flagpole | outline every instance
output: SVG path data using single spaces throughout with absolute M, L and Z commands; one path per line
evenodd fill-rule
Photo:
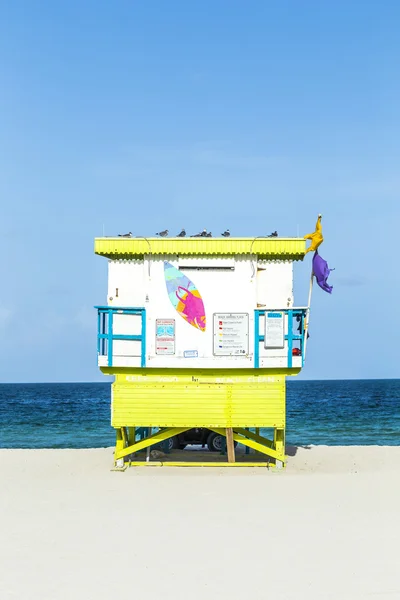
M 310 309 L 312 293 L 314 276 L 313 269 L 311 273 L 309 291 L 307 309 L 306 313 L 306 317 L 304 325 L 304 348 L 303 355 L 305 361 L 306 354 L 306 350 L 308 334 L 309 322 Z

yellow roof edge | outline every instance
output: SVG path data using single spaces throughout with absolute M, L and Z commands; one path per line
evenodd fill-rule
M 95 238 L 94 249 L 96 254 L 111 258 L 129 256 L 141 256 L 145 254 L 160 255 L 169 255 L 173 254 L 182 255 L 247 255 L 254 254 L 267 257 L 280 257 L 295 260 L 301 260 L 304 256 L 306 248 L 306 241 L 302 238 L 240 238 L 236 237 L 222 238 L 154 238 L 146 238 L 103 237 Z

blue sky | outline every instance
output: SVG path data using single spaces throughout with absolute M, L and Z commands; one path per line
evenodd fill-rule
M 325 241 L 319 252 L 336 269 L 329 278 L 335 289 L 331 297 L 318 288 L 314 289 L 307 362 L 302 378 L 341 378 L 398 377 L 397 305 L 400 288 L 397 261 L 400 208 L 400 36 L 400 6 L 399 2 L 263 0 L 141 1 L 13 1 L 0 6 L 0 273 L 2 288 L 0 303 L 0 382 L 104 380 L 96 365 L 96 318 L 93 305 L 106 302 L 107 261 L 93 254 L 93 237 L 130 230 L 136 235 L 151 235 L 165 226 L 176 232 L 184 225 L 190 232 L 205 227 L 216 233 L 229 226 L 234 235 L 265 235 L 276 229 L 285 237 L 312 232 L 318 212 L 323 212 Z M 295 268 L 297 306 L 306 302 L 311 255 Z

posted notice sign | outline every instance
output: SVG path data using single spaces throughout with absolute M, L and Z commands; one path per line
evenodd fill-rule
M 175 319 L 156 319 L 156 355 L 175 355 Z
M 249 342 L 249 317 L 247 313 L 214 313 L 213 350 L 214 355 L 219 356 L 244 356 L 248 354 Z
M 284 313 L 279 311 L 267 311 L 265 315 L 265 348 L 278 349 L 284 348 Z

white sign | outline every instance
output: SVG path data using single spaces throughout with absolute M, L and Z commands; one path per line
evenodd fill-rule
M 267 311 L 265 317 L 265 348 L 278 349 L 284 348 L 284 313 L 279 311 Z
M 248 354 L 249 342 L 249 319 L 247 313 L 217 313 L 212 316 L 214 316 L 213 354 L 217 356 L 245 356 Z
M 156 355 L 175 355 L 175 319 L 156 319 Z

